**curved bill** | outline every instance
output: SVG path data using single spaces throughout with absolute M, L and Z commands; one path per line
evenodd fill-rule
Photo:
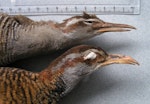
M 139 65 L 139 63 L 134 59 L 129 56 L 122 55 L 116 54 L 109 54 L 105 61 L 99 64 L 96 69 L 100 67 L 112 64 L 128 64 L 135 65 Z
M 125 24 L 121 24 L 111 23 L 104 22 L 103 26 L 102 24 L 99 30 L 97 31 L 98 33 L 109 32 L 117 32 L 130 31 L 132 29 L 136 29 L 136 28 L 130 25 Z

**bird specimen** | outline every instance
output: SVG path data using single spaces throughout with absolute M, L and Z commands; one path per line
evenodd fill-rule
M 127 31 L 131 29 L 135 29 L 134 27 L 129 25 L 123 24 L 118 24 L 105 22 L 98 18 L 97 16 L 88 14 L 87 13 L 83 13 L 83 15 L 79 16 L 74 16 L 63 21 L 63 22 L 59 23 L 51 21 L 34 21 L 30 19 L 27 17 L 20 15 L 14 16 L 10 16 L 6 14 L 0 14 L 0 65 L 5 65 L 14 61 L 36 55 L 41 54 L 57 51 L 57 50 L 65 48 L 86 40 L 93 37 L 105 32 L 116 32 Z
M 60 98 L 64 96 L 72 90 L 78 83 L 81 80 L 87 75 L 88 75 L 102 67 L 111 64 L 134 64 L 132 65 L 138 64 L 138 62 L 132 58 L 128 56 L 115 54 L 109 54 L 100 48 L 92 47 L 94 46 L 85 45 L 81 45 L 79 46 L 73 47 L 57 58 L 46 68 L 40 72 L 32 72 L 21 69 L 14 68 L 2 67 L 0 69 L 0 104 L 57 104 Z

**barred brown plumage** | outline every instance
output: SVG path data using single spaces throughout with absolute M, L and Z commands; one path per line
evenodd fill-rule
M 136 29 L 132 26 L 123 24 L 119 24 L 104 22 L 94 15 L 90 15 L 86 13 L 85 13 L 81 16 L 74 16 L 65 20 L 61 23 L 59 23 L 51 21 L 34 21 L 30 19 L 27 17 L 20 15 L 14 16 L 10 16 L 6 14 L 0 14 L 0 65 L 5 65 L 9 63 L 13 62 L 16 60 L 22 59 L 27 57 L 34 56 L 38 54 L 42 54 L 56 51 L 57 50 L 65 48 L 86 40 L 93 37 L 105 32 L 128 31 L 128 29 Z
M 1 67 L 0 70 L 0 104 L 55 104 L 57 100 L 60 96 L 59 92 L 54 91 L 58 89 L 54 86 L 58 86 L 58 85 L 50 83 L 49 84 L 40 80 L 39 78 L 39 74 L 38 73 L 34 73 L 19 69 L 15 68 Z M 61 83 L 56 83 L 59 84 L 61 85 Z M 61 80 L 57 80 L 58 82 Z M 57 89 L 54 89 L 55 88 Z

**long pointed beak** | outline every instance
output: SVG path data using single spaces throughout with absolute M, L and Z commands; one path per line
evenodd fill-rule
M 134 59 L 129 56 L 127 56 L 116 54 L 109 54 L 105 61 L 101 63 L 97 66 L 97 68 L 108 65 L 113 64 L 128 64 L 135 65 L 139 65 L 139 63 Z
M 99 24 L 100 25 L 102 26 L 99 26 L 101 28 L 96 32 L 100 33 L 107 32 L 117 32 L 130 31 L 132 29 L 136 29 L 136 28 L 130 25 L 125 24 L 121 24 L 113 23 L 104 22 L 104 24 Z M 98 23 L 97 25 L 98 26 Z

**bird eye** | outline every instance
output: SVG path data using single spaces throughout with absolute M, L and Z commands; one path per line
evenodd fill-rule
M 99 20 L 93 19 L 87 19 L 83 21 L 85 22 L 84 23 L 88 25 L 92 25 L 94 23 L 98 21 Z

